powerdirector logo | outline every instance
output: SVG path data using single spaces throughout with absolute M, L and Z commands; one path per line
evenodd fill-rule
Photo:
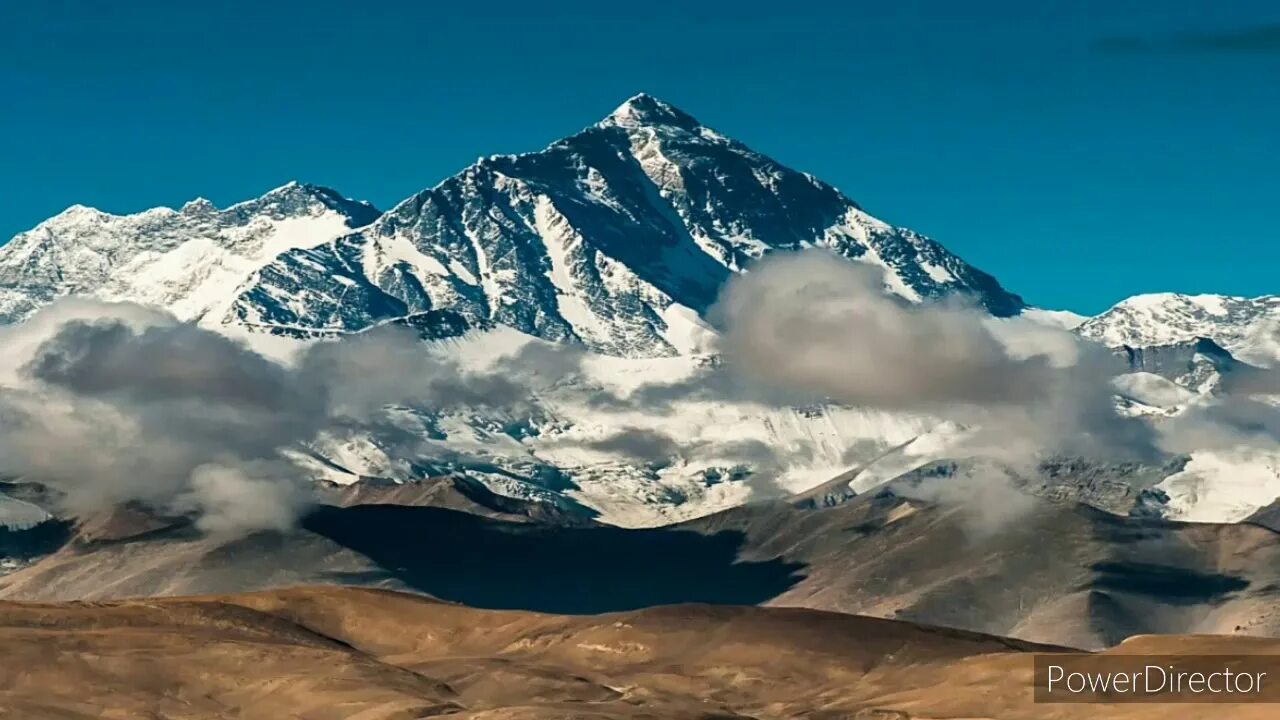
M 1039 703 L 1280 703 L 1280 655 L 1185 655 L 1169 656 L 1135 655 L 1037 654 L 1034 659 L 1034 702 Z

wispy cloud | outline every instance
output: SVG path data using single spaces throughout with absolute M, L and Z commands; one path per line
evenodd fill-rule
M 1100 39 L 1095 44 L 1095 50 L 1113 53 L 1172 53 L 1201 54 L 1280 54 L 1280 23 L 1228 31 L 1214 32 L 1189 32 L 1173 34 L 1116 36 Z

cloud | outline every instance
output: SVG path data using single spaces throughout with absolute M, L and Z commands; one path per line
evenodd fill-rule
M 929 417 L 956 428 L 945 452 L 961 464 L 956 474 L 913 486 L 914 497 L 961 507 L 967 524 L 976 533 L 992 532 L 1035 505 L 1013 482 L 1014 477 L 1035 477 L 1043 460 L 1060 455 L 1101 460 L 1154 462 L 1164 457 L 1155 433 L 1147 422 L 1119 415 L 1109 381 L 1126 369 L 1108 350 L 1062 330 L 1021 318 L 995 319 L 976 305 L 956 299 L 911 304 L 887 290 L 882 268 L 853 262 L 820 250 L 772 254 L 727 282 L 709 315 L 720 334 L 715 347 L 719 359 L 688 378 L 638 389 L 624 400 L 658 405 L 690 399 L 786 405 L 833 403 Z M 803 460 L 766 446 L 764 456 L 751 457 L 762 478 L 775 477 Z M 851 447 L 849 457 L 877 456 L 883 448 Z
M 565 444 L 583 447 L 614 456 L 626 462 L 659 470 L 678 462 L 695 463 L 708 467 L 730 468 L 739 473 L 758 499 L 782 496 L 785 492 L 776 482 L 790 467 L 813 460 L 812 450 L 807 447 L 781 447 L 750 438 L 733 440 L 678 439 L 658 429 L 625 427 L 602 438 Z
M 190 477 L 190 489 L 175 500 L 175 508 L 188 507 L 198 512 L 197 526 L 206 532 L 231 535 L 258 530 L 284 531 L 290 528 L 300 513 L 311 501 L 310 494 L 300 484 L 280 482 L 279 477 L 289 475 L 292 470 L 271 467 L 257 468 L 261 473 L 256 476 L 249 474 L 244 467 L 229 467 L 218 465 L 202 465 L 193 470 Z
M 1189 32 L 1174 34 L 1142 36 L 1120 36 L 1101 39 L 1094 44 L 1095 49 L 1104 52 L 1122 54 L 1265 54 L 1280 53 L 1280 23 L 1228 31 L 1216 32 Z
M 884 270 L 873 265 L 852 263 L 821 251 L 770 256 L 754 266 L 751 271 L 728 281 L 711 313 L 712 321 L 725 330 L 720 347 L 726 363 L 742 373 L 773 385 L 821 395 L 849 404 L 896 409 L 925 409 L 953 403 L 1022 403 L 1042 393 L 1049 368 L 1043 358 L 1015 359 L 983 324 L 980 311 L 959 305 L 914 306 L 884 291 Z
M 880 267 L 850 262 L 821 250 L 770 256 L 727 283 L 711 315 L 723 332 L 720 345 L 725 368 L 768 386 L 851 405 L 907 412 L 922 412 L 976 429 L 968 439 L 974 453 L 1029 456 L 1050 452 L 1151 456 L 1156 452 L 1147 426 L 1116 414 L 1108 380 L 1122 369 L 1111 354 L 1066 332 L 1021 319 L 996 320 L 974 305 L 951 301 L 911 304 L 887 291 Z
M 629 427 L 600 439 L 586 441 L 583 445 L 593 450 L 618 456 L 626 460 L 653 466 L 663 466 L 669 464 L 672 459 L 681 454 L 682 447 L 675 439 L 665 433 L 652 429 Z
M 269 466 L 280 483 L 300 483 L 302 478 L 280 459 L 280 450 L 311 438 L 324 422 L 324 398 L 307 392 L 287 370 L 228 339 L 144 308 L 76 302 L 54 305 L 25 325 L 6 329 L 0 342 L 7 341 L 5 359 L 14 381 L 0 391 L 0 470 L 50 484 L 64 493 L 69 509 L 78 513 L 134 499 L 172 510 L 191 490 L 196 468 L 218 466 L 239 469 L 247 478 Z
M 567 362 L 554 351 L 530 350 L 499 359 L 495 371 L 471 371 L 427 348 L 409 329 L 385 328 L 307 347 L 291 366 L 275 362 L 226 337 L 141 306 L 72 300 L 55 303 L 24 324 L 0 330 L 0 377 L 0 472 L 43 482 L 60 490 L 70 511 L 79 514 L 129 501 L 141 501 L 163 511 L 193 513 L 201 527 L 214 533 L 286 528 L 308 503 L 310 483 L 290 454 L 313 443 L 320 433 L 337 429 L 395 427 L 388 419 L 397 406 L 482 409 L 515 412 L 527 407 L 539 371 Z M 422 450 L 422 437 L 399 436 L 407 451 Z
M 993 535 L 1033 510 L 1037 503 L 1035 499 L 1017 488 L 1017 479 L 1009 469 L 987 462 L 980 461 L 946 468 L 949 472 L 937 473 L 917 473 L 894 484 L 894 491 L 904 497 L 957 508 L 961 525 L 970 539 L 981 539 Z
M 716 327 L 715 358 L 684 378 L 621 391 L 590 385 L 583 347 L 530 341 L 501 356 L 470 357 L 452 345 L 426 344 L 406 328 L 386 327 L 308 346 L 287 364 L 268 359 L 234 340 L 136 305 L 67 301 L 54 303 L 23 325 L 0 329 L 0 472 L 40 480 L 61 490 L 75 513 L 132 500 L 195 516 L 210 533 L 285 528 L 309 502 L 309 477 L 292 460 L 299 451 L 336 438 L 368 440 L 393 463 L 419 468 L 472 468 L 505 473 L 500 460 L 444 448 L 436 418 L 450 411 L 481 420 L 494 432 L 535 431 L 548 412 L 538 399 L 565 382 L 597 408 L 627 415 L 669 413 L 673 404 L 706 401 L 789 407 L 833 403 L 932 418 L 961 429 L 951 457 L 991 459 L 1009 471 L 1032 473 L 1047 455 L 1145 461 L 1206 444 L 1275 442 L 1277 425 L 1266 404 L 1246 396 L 1276 388 L 1273 370 L 1230 378 L 1225 396 L 1176 418 L 1159 434 L 1145 421 L 1117 414 L 1110 380 L 1126 368 L 1108 351 L 1067 332 L 1020 318 L 997 319 L 961 299 L 911 304 L 887 291 L 882 269 L 817 250 L 773 254 L 727 282 L 708 316 Z M 674 437 L 663 428 L 619 422 L 611 434 L 585 443 L 588 448 L 652 469 L 689 462 L 749 470 L 747 483 L 762 496 L 781 494 L 777 478 L 812 459 L 812 446 L 775 447 L 751 438 L 732 441 Z M 960 495 L 993 503 L 1000 477 L 959 478 L 985 490 Z M 849 460 L 875 456 L 883 448 L 849 447 Z M 528 467 L 555 473 L 530 454 Z
M 1201 399 L 1187 408 L 1163 427 L 1161 442 L 1170 452 L 1187 453 L 1203 449 L 1223 449 L 1245 447 L 1280 449 L 1280 408 L 1268 403 L 1248 398 L 1218 398 Z
M 928 490 L 936 501 L 990 504 L 1007 494 L 1008 516 L 998 506 L 973 513 L 975 526 L 1017 515 L 1029 506 L 1008 476 L 1035 477 L 1043 460 L 1059 455 L 1106 461 L 1160 462 L 1165 454 L 1150 423 L 1118 414 L 1110 381 L 1127 369 L 1109 350 L 1068 332 L 1023 318 L 995 319 L 976 305 L 955 299 L 912 304 L 887 290 L 882 268 L 850 261 L 821 250 L 771 254 L 727 282 L 708 316 L 719 333 L 713 345 L 715 358 L 684 378 L 643 385 L 619 396 L 602 390 L 596 396 L 596 406 L 663 415 L 682 402 L 751 403 L 777 408 L 830 404 L 876 409 L 890 413 L 925 418 L 957 429 L 948 433 L 946 455 L 965 462 L 983 460 L 984 473 L 963 472 L 945 481 L 956 488 Z M 724 448 L 694 440 L 677 440 L 657 431 L 627 431 L 600 444 L 639 461 L 668 463 L 673 456 L 706 459 Z M 774 448 L 757 442 L 755 447 L 734 448 L 737 459 L 724 464 L 750 466 L 764 496 L 781 494 L 775 479 L 806 460 L 796 448 Z M 847 462 L 865 462 L 889 449 L 855 442 L 846 451 Z
M 308 348 L 297 361 L 294 373 L 308 390 L 325 398 L 330 407 L 330 414 L 365 419 L 382 412 L 388 405 L 423 406 L 439 409 L 466 407 L 480 409 L 511 408 L 528 400 L 530 375 L 517 359 L 501 360 L 502 368 L 490 372 L 463 368 L 458 360 L 434 352 L 411 331 L 395 326 L 385 326 L 373 330 L 314 345 Z

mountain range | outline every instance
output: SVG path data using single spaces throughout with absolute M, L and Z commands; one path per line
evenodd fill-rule
M 377 434 L 334 436 L 309 449 L 318 477 L 343 484 L 374 476 L 400 482 L 459 472 L 508 497 L 540 499 L 569 512 L 584 507 L 611 523 L 648 526 L 690 518 L 741 503 L 751 494 L 749 475 L 765 462 L 742 450 L 742 440 L 776 449 L 769 458 L 787 491 L 802 491 L 862 464 L 864 477 L 885 480 L 940 458 L 920 450 L 935 426 L 927 417 L 835 405 L 778 409 L 721 401 L 678 402 L 663 416 L 603 414 L 591 399 L 601 385 L 682 378 L 707 362 L 708 312 L 725 280 L 772 251 L 818 248 L 883 268 L 887 289 L 911 303 L 959 297 L 997 318 L 1022 317 L 1061 327 L 1114 348 L 1132 368 L 1117 398 L 1133 412 L 1166 417 L 1213 388 L 1221 369 L 1235 361 L 1267 368 L 1280 361 L 1280 297 L 1244 298 L 1166 294 L 1136 296 L 1093 318 L 1036 308 L 932 239 L 874 218 L 841 192 L 811 175 L 789 169 L 648 94 L 630 98 L 603 120 L 536 153 L 487 157 L 384 212 L 325 188 L 294 182 L 221 210 L 204 200 L 122 216 L 76 205 L 0 247 L 0 321 L 15 324 L 60 297 L 73 295 L 159 306 L 188 321 L 240 338 L 264 352 L 397 322 L 461 352 L 488 354 L 534 339 L 584 348 L 592 358 L 582 382 L 556 384 L 538 398 L 539 410 L 518 422 L 478 411 L 448 414 L 421 407 L 407 428 L 424 438 L 417 457 L 405 457 Z M 1249 499 L 1205 502 L 1236 462 L 1200 457 L 1183 469 L 1166 511 L 1174 516 L 1221 520 L 1239 519 L 1280 496 L 1280 475 L 1271 456 L 1249 460 Z M 690 440 L 671 460 L 658 464 L 602 449 L 620 425 Z

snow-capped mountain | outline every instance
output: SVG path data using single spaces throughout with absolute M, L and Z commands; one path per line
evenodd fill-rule
M 210 326 L 231 325 L 294 337 L 360 330 L 383 321 L 426 314 L 449 335 L 467 327 L 505 325 L 546 340 L 577 340 L 598 352 L 631 357 L 672 355 L 695 350 L 704 331 L 699 315 L 710 305 L 724 279 L 770 250 L 820 246 L 886 268 L 889 287 L 912 301 L 958 293 L 969 295 L 997 316 L 1015 315 L 1024 308 L 1021 299 L 929 238 L 883 223 L 820 179 L 788 168 L 702 125 L 691 116 L 650 96 L 638 94 L 598 123 L 537 153 L 484 158 L 436 186 L 403 201 L 385 215 L 327 189 L 292 183 L 256 199 L 220 211 L 204 200 L 120 217 L 78 205 L 16 237 L 0 251 L 0 321 L 17 321 L 59 296 L 77 294 L 157 305 Z
M 1206 337 L 1245 362 L 1269 366 L 1280 362 L 1280 296 L 1264 296 L 1253 299 L 1219 295 L 1186 295 L 1171 293 L 1160 293 L 1134 296 L 1123 301 L 1103 313 L 1084 322 L 1076 330 L 1081 336 L 1095 340 L 1111 347 L 1127 346 L 1134 348 L 1170 345 Z
M 317 246 L 286 251 L 260 271 L 237 297 L 226 320 L 275 331 L 351 331 L 397 316 L 431 310 L 451 312 L 473 324 L 501 324 L 547 340 L 577 339 L 595 351 L 630 357 L 672 355 L 693 350 L 700 332 L 698 315 L 710 305 L 725 278 L 770 250 L 822 246 L 849 257 L 885 266 L 892 289 L 913 300 L 955 293 L 971 294 L 997 316 L 1018 314 L 1022 300 L 932 240 L 873 218 L 834 188 L 806 174 L 794 171 L 704 126 L 685 113 L 647 95 L 637 95 L 599 123 L 533 154 L 483 158 L 453 177 L 406 200 L 363 230 Z
M 878 221 L 835 189 L 706 128 L 684 112 L 640 94 L 596 124 L 537 153 L 485 158 L 383 214 L 329 190 L 293 183 L 222 211 L 203 201 L 121 217 L 77 206 L 19 236 L 0 251 L 0 321 L 16 322 L 57 297 L 73 294 L 163 306 L 181 317 L 246 338 L 261 349 L 275 334 L 302 340 L 364 329 L 386 321 L 410 324 L 431 337 L 456 336 L 473 327 L 495 331 L 466 341 L 480 355 L 536 339 L 581 342 L 593 351 L 587 385 L 672 381 L 696 371 L 708 329 L 702 316 L 726 278 L 770 250 L 820 247 L 884 267 L 890 288 L 911 301 L 964 293 L 996 315 L 1014 315 L 1023 309 L 1022 300 L 930 239 Z M 826 479 L 865 453 L 904 443 L 928 430 L 929 420 L 846 408 L 776 408 L 701 400 L 673 404 L 668 414 L 603 412 L 591 404 L 592 388 L 565 384 L 539 396 L 534 419 L 494 418 L 481 413 L 443 414 L 422 408 L 404 416 L 404 431 L 424 439 L 411 456 L 376 433 L 334 436 L 311 450 L 322 457 L 315 473 L 345 483 L 363 475 L 407 479 L 445 472 L 467 472 L 505 493 L 556 502 L 567 496 L 622 524 L 651 524 L 696 515 L 741 502 L 750 492 L 754 448 L 773 448 L 770 475 L 783 487 L 801 488 Z M 622 428 L 679 436 L 687 449 L 658 467 L 592 448 Z
M 1214 385 L 1234 356 L 1265 366 L 1280 360 L 1280 298 L 1160 295 L 1133 297 L 1095 318 L 1033 308 L 933 240 L 874 218 L 836 189 L 807 174 L 788 169 L 649 95 L 637 95 L 599 122 L 538 152 L 484 158 L 437 185 L 406 199 L 385 214 L 324 188 L 292 183 L 221 211 L 205 200 L 120 217 L 76 205 L 0 247 L 0 322 L 17 322 L 60 296 L 79 295 L 162 306 L 180 317 L 248 339 L 255 347 L 359 331 L 388 321 L 413 326 L 430 338 L 456 337 L 446 351 L 488 357 L 535 340 L 580 342 L 591 351 L 583 378 L 553 386 L 536 398 L 536 417 L 510 418 L 412 408 L 390 441 L 374 432 L 330 436 L 309 451 L 316 474 L 342 483 L 369 476 L 403 480 L 461 471 L 506 495 L 586 505 L 610 522 L 644 526 L 692 517 L 743 502 L 762 477 L 785 491 L 805 490 L 874 457 L 854 488 L 860 492 L 947 454 L 951 431 L 928 418 L 842 407 L 783 408 L 685 397 L 660 413 L 598 408 L 592 401 L 594 389 L 680 381 L 698 371 L 710 329 L 704 315 L 725 279 L 770 251 L 818 247 L 884 268 L 888 288 L 912 302 L 963 294 L 999 317 L 1018 315 L 1116 347 L 1134 371 L 1117 391 L 1135 413 L 1169 417 Z M 619 429 L 679 438 L 681 448 L 655 466 L 606 448 Z M 1170 505 L 1188 517 L 1224 474 L 1194 466 Z M 1213 501 L 1238 513 L 1268 494 L 1269 488 L 1243 504 Z M 399 448 L 405 435 L 421 439 L 411 454 Z
M 211 313 L 221 318 L 239 286 L 259 267 L 286 250 L 318 244 L 374 220 L 380 213 L 370 205 L 349 200 L 329 189 L 291 182 L 259 198 L 220 210 L 207 200 L 197 199 L 177 210 L 162 207 L 131 215 L 113 215 L 78 204 L 13 239 L 0 250 L 0 322 L 18 322 L 45 304 L 66 295 L 85 295 L 106 300 L 123 300 L 164 307 L 184 319 L 199 319 Z

